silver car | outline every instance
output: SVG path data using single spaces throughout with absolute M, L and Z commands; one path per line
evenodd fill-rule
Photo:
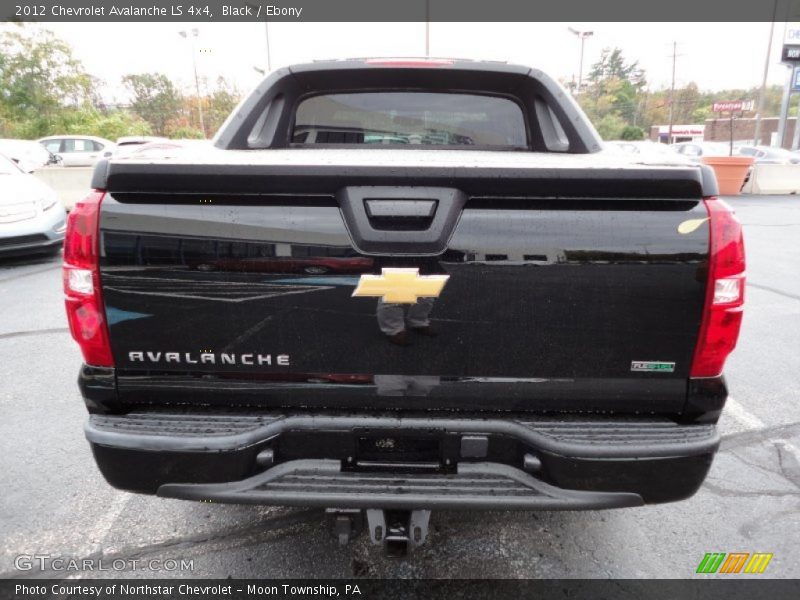
M 55 191 L 44 183 L 21 169 L 11 160 L 0 154 L 0 256 L 6 256 L 49 252 L 54 253 L 60 250 L 63 242 L 66 224 L 66 212 Z

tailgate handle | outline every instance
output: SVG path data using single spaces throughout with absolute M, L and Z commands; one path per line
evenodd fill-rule
M 436 210 L 437 200 L 429 199 L 412 200 L 410 199 L 366 199 L 365 202 L 368 216 L 371 218 L 432 218 Z
M 348 186 L 337 191 L 337 200 L 353 245 L 360 253 L 368 255 L 438 255 L 445 251 L 460 217 L 467 198 L 463 192 L 453 188 L 418 186 Z

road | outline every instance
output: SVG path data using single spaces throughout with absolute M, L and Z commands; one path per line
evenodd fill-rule
M 748 261 L 747 307 L 739 347 L 726 368 L 732 397 L 720 422 L 723 444 L 704 487 L 691 499 L 678 503 L 602 512 L 477 513 L 433 512 L 429 541 L 407 560 L 387 559 L 363 536 L 343 550 L 328 534 L 320 511 L 192 503 L 117 492 L 103 482 L 81 431 L 86 415 L 75 381 L 81 357 L 67 330 L 61 299 L 58 259 L 0 261 L 0 517 L 0 577 L 92 576 L 92 572 L 72 573 L 15 570 L 15 557 L 36 554 L 103 560 L 103 566 L 124 565 L 124 569 L 93 574 L 107 576 L 284 577 L 600 577 L 637 578 L 691 577 L 705 552 L 774 552 L 765 577 L 800 577 L 800 355 L 800 197 L 744 197 L 731 200 L 745 226 Z M 150 559 L 191 561 L 192 568 L 170 572 L 142 569 Z

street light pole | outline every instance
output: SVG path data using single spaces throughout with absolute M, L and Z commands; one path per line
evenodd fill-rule
M 669 119 L 667 145 L 671 145 L 673 142 L 674 108 L 675 75 L 676 71 L 677 46 L 677 42 L 673 42 L 672 65 L 672 72 L 669 107 Z
M 594 31 L 580 31 L 570 27 L 567 29 L 579 38 L 581 44 L 578 79 L 576 87 L 576 94 L 580 92 L 582 82 L 582 78 L 584 54 L 584 50 L 585 40 L 593 35 Z
M 188 38 L 190 42 L 192 61 L 198 106 L 198 110 L 200 126 L 203 132 L 203 136 L 206 137 L 206 131 L 202 106 L 202 99 L 200 95 L 199 81 L 196 60 L 196 53 L 194 39 L 198 37 L 199 33 L 198 28 L 193 28 L 190 32 L 183 30 L 178 33 L 184 38 Z
M 759 95 L 758 108 L 756 115 L 756 119 L 754 132 L 753 145 L 760 145 L 761 121 L 765 106 L 765 100 L 767 83 L 774 33 L 776 16 L 778 4 L 778 0 L 774 0 L 773 13 L 768 42 L 762 81 Z

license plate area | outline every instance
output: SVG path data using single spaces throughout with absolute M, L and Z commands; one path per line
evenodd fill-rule
M 447 472 L 455 469 L 457 447 L 451 448 L 455 440 L 441 432 L 400 432 L 396 430 L 379 431 L 366 430 L 354 432 L 355 450 L 354 468 L 360 470 L 390 470 L 396 472 Z

